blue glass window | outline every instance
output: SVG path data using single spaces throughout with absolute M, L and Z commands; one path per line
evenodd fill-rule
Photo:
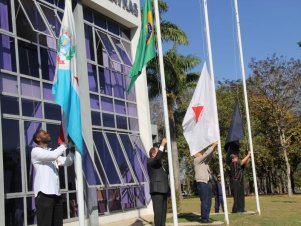
M 106 133 L 108 139 L 118 165 L 123 179 L 125 183 L 134 183 L 133 175 L 132 174 L 129 166 L 126 160 L 122 150 L 116 134 L 114 133 Z
M 137 155 L 138 157 L 137 153 L 134 148 L 128 135 L 124 134 L 119 134 L 120 137 L 125 150 L 127 154 L 128 158 L 130 162 L 136 177 L 137 178 L 139 182 L 145 182 L 146 180 L 139 161 Z
M 102 132 L 93 132 L 93 137 L 97 150 L 98 153 L 102 163 L 108 179 L 109 181 L 105 184 L 119 184 L 121 183 L 117 171 L 113 162 L 112 157 L 110 153 L 106 143 L 103 136 Z

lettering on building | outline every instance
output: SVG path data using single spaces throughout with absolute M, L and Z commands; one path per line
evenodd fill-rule
M 132 2 L 132 0 L 108 0 L 111 1 L 113 3 L 114 3 L 128 12 L 132 14 L 137 17 L 138 17 L 138 8 L 137 4 Z

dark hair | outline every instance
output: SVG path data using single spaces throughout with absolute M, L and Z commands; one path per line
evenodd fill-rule
M 33 136 L 33 141 L 37 144 L 39 144 L 39 141 L 37 139 L 38 136 L 41 131 L 42 131 L 44 130 L 39 130 L 35 132 Z
M 160 142 L 155 142 L 157 143 L 153 143 L 153 147 L 155 147 L 159 148 L 161 144 Z
M 156 153 L 156 147 L 152 147 L 149 151 L 149 156 L 150 158 L 155 151 Z
M 236 157 L 238 157 L 238 155 L 236 154 L 231 154 L 230 157 L 231 161 L 232 160 Z

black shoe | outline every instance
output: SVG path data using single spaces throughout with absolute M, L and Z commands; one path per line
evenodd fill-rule
M 201 219 L 200 222 L 203 223 L 212 223 L 214 222 L 208 219 Z

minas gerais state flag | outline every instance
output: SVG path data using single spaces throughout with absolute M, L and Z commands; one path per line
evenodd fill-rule
M 129 93 L 136 80 L 141 73 L 142 69 L 146 63 L 150 61 L 151 59 L 155 57 L 156 53 L 155 49 L 154 32 L 152 9 L 152 7 L 151 0 L 145 0 L 144 5 L 143 12 L 142 25 L 139 39 L 134 63 L 129 73 L 129 77 L 131 78 L 131 81 L 128 87 L 128 91 Z
M 76 47 L 75 26 L 72 11 L 71 0 L 66 0 L 64 14 L 62 21 L 59 39 L 58 40 L 57 53 L 56 72 L 52 89 L 52 91 L 55 96 L 55 102 L 60 105 L 63 111 L 62 122 L 62 131 L 59 140 L 64 140 L 68 134 L 81 154 L 83 150 L 83 144 L 81 120 L 80 102 L 77 70 L 76 65 Z
M 193 96 L 186 113 L 182 124 L 184 136 L 189 146 L 190 154 L 193 155 L 220 139 L 219 134 L 217 123 L 217 110 L 215 105 L 214 96 L 215 89 L 213 83 L 209 74 L 207 68 L 206 64 L 204 64 L 199 80 L 194 92 Z

